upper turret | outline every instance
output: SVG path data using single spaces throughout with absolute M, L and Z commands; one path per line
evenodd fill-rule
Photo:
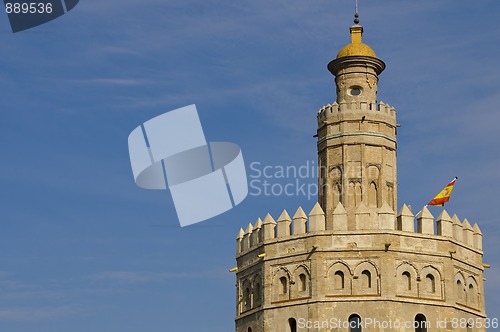
M 370 103 L 376 103 L 377 97 L 377 91 L 378 77 L 385 68 L 385 64 L 382 60 L 378 59 L 372 48 L 362 42 L 363 27 L 359 23 L 359 17 L 357 13 L 355 15 L 355 25 L 350 27 L 351 43 L 342 48 L 335 59 L 328 64 L 329 71 L 336 77 L 337 89 L 337 104 L 343 101 L 350 102 L 355 101 L 359 103 L 362 101 Z

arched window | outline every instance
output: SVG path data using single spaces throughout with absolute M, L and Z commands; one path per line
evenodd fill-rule
M 288 319 L 289 327 L 289 332 L 297 332 L 297 323 L 295 319 L 294 318 L 290 318 Z
M 336 207 L 342 200 L 341 184 L 338 182 L 333 185 L 333 206 Z
M 260 303 L 260 283 L 256 283 L 254 287 L 254 302 L 256 303 Z
M 371 182 L 369 186 L 368 195 L 368 206 L 376 208 L 378 206 L 377 199 L 377 187 L 375 182 Z
M 244 310 L 248 310 L 251 309 L 251 295 L 250 290 L 247 286 L 244 291 Z
M 344 289 L 345 286 L 344 281 L 345 283 L 344 274 L 342 271 L 337 271 L 335 272 L 334 281 L 334 286 L 336 290 Z
M 435 277 L 431 274 L 427 274 L 426 279 L 426 289 L 428 293 L 435 293 L 436 291 L 436 286 Z
M 403 286 L 405 290 L 410 291 L 412 287 L 411 282 L 411 274 L 407 271 L 406 271 L 402 273 L 403 282 Z
M 354 207 L 356 206 L 355 199 L 355 183 L 353 182 L 349 182 L 348 193 L 348 207 Z
M 349 331 L 352 332 L 361 332 L 362 330 L 362 324 L 360 316 L 356 314 L 354 314 L 349 317 Z
M 288 291 L 288 281 L 286 277 L 281 277 L 280 279 L 281 289 L 280 287 L 281 293 L 282 294 L 286 294 Z
M 417 314 L 415 317 L 415 325 L 414 323 L 415 328 L 415 332 L 427 332 L 427 330 L 429 323 L 426 319 L 426 317 L 422 314 Z
M 357 182 L 356 181 L 355 188 L 355 206 L 357 207 L 361 205 L 362 197 L 362 190 L 361 183 Z
M 366 270 L 365 269 L 362 273 L 361 277 L 362 279 L 362 285 L 366 288 L 371 288 L 372 286 L 371 274 L 370 271 Z
M 477 307 L 477 295 L 476 290 L 473 284 L 469 284 L 467 297 L 468 301 L 468 305 L 473 307 Z
M 252 328 L 250 327 L 248 327 L 247 332 L 252 332 Z
M 394 188 L 392 183 L 388 183 L 387 186 L 387 200 L 389 205 L 393 210 L 394 208 Z
M 463 286 L 461 281 L 459 280 L 457 280 L 457 285 L 456 289 L 457 293 L 457 298 L 458 302 L 462 302 L 463 304 L 464 297 L 463 299 L 464 291 Z
M 340 166 L 339 166 L 332 168 L 330 176 L 332 181 L 333 197 L 333 205 L 334 209 L 341 201 L 342 203 L 342 170 Z
M 302 291 L 306 291 L 307 287 L 307 280 L 306 275 L 302 273 L 299 277 L 300 284 L 299 285 L 299 290 Z

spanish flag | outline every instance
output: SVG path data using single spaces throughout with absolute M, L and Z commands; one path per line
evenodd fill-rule
M 449 201 L 450 197 L 456 181 L 459 177 L 455 177 L 441 192 L 430 201 L 427 205 L 444 206 L 445 203 Z

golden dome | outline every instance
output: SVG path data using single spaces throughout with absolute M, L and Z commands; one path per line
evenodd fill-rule
M 350 28 L 351 38 L 351 43 L 342 48 L 338 54 L 337 59 L 342 57 L 353 56 L 363 56 L 376 57 L 375 53 L 371 47 L 363 43 L 362 42 L 362 38 L 363 28 L 359 25 L 356 24 Z
M 371 47 L 363 43 L 355 44 L 351 43 L 342 48 L 340 52 L 338 53 L 337 58 L 339 58 L 349 56 L 365 56 L 376 57 L 375 53 Z

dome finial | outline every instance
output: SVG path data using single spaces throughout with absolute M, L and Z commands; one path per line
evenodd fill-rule
M 354 22 L 355 24 L 359 24 L 360 20 L 359 21 L 358 6 L 358 0 L 356 0 L 355 9 L 355 13 L 354 18 L 355 16 Z

